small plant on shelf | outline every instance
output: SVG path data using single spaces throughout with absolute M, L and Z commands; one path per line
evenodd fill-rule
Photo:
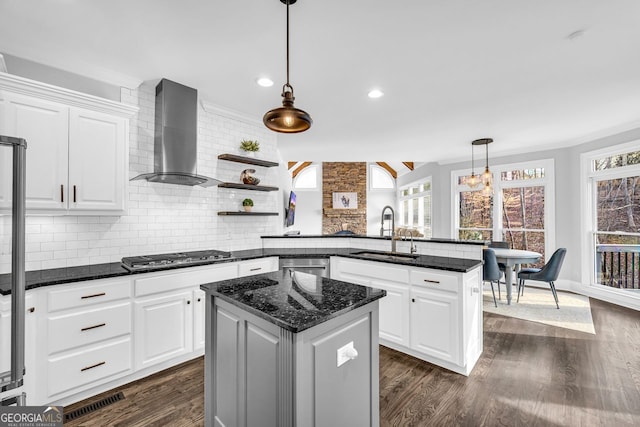
M 245 198 L 242 202 L 243 207 L 246 212 L 250 212 L 253 206 L 253 200 L 248 198 Z
M 240 143 L 240 149 L 250 155 L 253 155 L 260 150 L 260 145 L 258 141 L 256 140 L 242 140 Z

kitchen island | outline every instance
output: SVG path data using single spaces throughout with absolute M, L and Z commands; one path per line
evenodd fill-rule
M 207 293 L 205 360 L 205 421 L 207 426 L 293 426 L 378 425 L 378 300 L 387 294 L 381 290 L 285 269 L 276 272 L 206 284 L 200 287 Z

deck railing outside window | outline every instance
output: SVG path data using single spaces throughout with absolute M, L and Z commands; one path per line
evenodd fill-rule
M 598 244 L 596 247 L 596 256 L 597 280 L 599 284 L 622 289 L 627 289 L 640 290 L 640 245 L 610 244 Z

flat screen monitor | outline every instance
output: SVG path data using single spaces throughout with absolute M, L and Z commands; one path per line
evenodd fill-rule
M 288 227 L 293 225 L 294 224 L 295 216 L 296 198 L 296 194 L 292 191 L 290 193 L 288 206 L 286 214 L 286 218 L 285 225 Z

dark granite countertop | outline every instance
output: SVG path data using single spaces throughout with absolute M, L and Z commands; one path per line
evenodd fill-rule
M 268 249 L 256 249 L 236 251 L 232 252 L 232 258 L 207 262 L 194 265 L 182 265 L 168 266 L 131 272 L 124 268 L 119 262 L 52 269 L 31 271 L 26 272 L 26 290 L 45 286 L 139 274 L 160 271 L 174 270 L 182 268 L 247 260 L 271 256 L 277 256 L 283 258 L 312 258 L 338 256 L 425 268 L 431 268 L 457 272 L 467 272 L 480 265 L 482 261 L 464 259 L 421 255 L 413 259 L 381 259 L 358 255 L 357 252 L 366 251 L 362 249 L 341 248 L 272 248 Z M 0 274 L 0 295 L 9 295 L 11 286 L 11 274 Z M 366 252 L 384 254 L 384 252 L 368 250 Z
M 391 240 L 389 236 L 366 235 L 352 234 L 340 234 L 318 235 L 301 235 L 271 235 L 261 236 L 262 239 L 291 238 L 303 239 L 306 238 L 354 238 L 363 239 L 386 240 Z M 482 245 L 487 245 L 490 241 L 476 240 L 463 240 L 447 238 L 418 238 L 414 237 L 413 240 L 420 242 L 448 243 L 457 244 Z
M 205 284 L 199 287 L 208 293 L 285 329 L 297 333 L 365 305 L 385 296 L 386 291 L 321 277 L 287 269 L 283 269 L 276 272 Z

